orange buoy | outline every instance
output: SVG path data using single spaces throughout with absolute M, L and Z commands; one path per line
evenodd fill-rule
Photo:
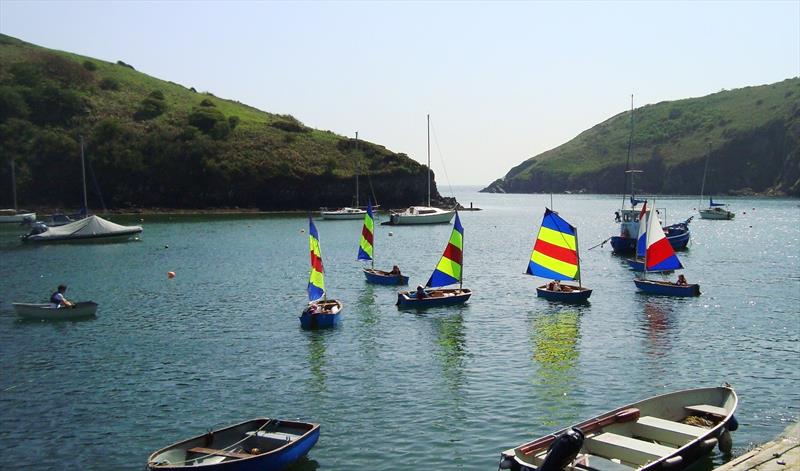
M 167 272 L 168 279 L 169 278 L 174 278 L 175 276 L 175 272 L 171 271 Z

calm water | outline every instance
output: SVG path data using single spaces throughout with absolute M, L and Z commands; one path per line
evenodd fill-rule
M 620 202 L 619 197 L 555 195 L 555 210 L 579 228 L 585 285 L 595 288 L 590 305 L 578 308 L 551 304 L 534 296 L 538 280 L 523 274 L 548 195 L 485 195 L 461 188 L 456 197 L 486 210 L 461 214 L 465 232 L 465 286 L 476 291 L 467 306 L 416 313 L 397 311 L 394 288 L 366 285 L 355 258 L 361 221 L 318 221 L 329 293 L 344 302 L 343 323 L 334 331 L 302 332 L 297 317 L 304 305 L 308 268 L 307 221 L 302 217 L 145 217 L 142 241 L 118 244 L 29 246 L 17 242 L 15 229 L 0 231 L 0 447 L 4 461 L 26 469 L 142 469 L 150 452 L 174 441 L 254 416 L 297 418 L 322 423 L 319 445 L 293 470 L 396 469 L 496 469 L 500 451 L 595 414 L 646 397 L 678 389 L 731 383 L 740 395 L 739 430 L 734 435 L 734 453 L 771 438 L 800 416 L 800 208 L 797 200 L 732 199 L 735 221 L 693 220 L 691 249 L 680 254 L 688 280 L 700 283 L 704 295 L 693 299 L 658 298 L 637 293 L 623 259 L 611 255 L 609 246 L 585 250 L 617 232 L 612 217 Z M 415 286 L 426 281 L 449 237 L 450 225 L 419 227 L 378 227 L 376 238 L 377 267 L 399 264 Z M 97 318 L 80 322 L 23 322 L 14 316 L 11 301 L 44 302 L 57 284 L 67 283 L 71 300 L 95 300 L 100 306 Z M 672 223 L 692 215 L 698 199 L 665 198 L 656 202 Z M 701 467 L 721 463 L 726 458 L 716 455 Z

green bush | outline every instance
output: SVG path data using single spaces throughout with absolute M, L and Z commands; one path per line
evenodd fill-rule
M 135 70 L 135 68 L 133 66 L 126 63 L 120 60 L 119 59 L 116 63 L 121 66 L 129 68 L 133 70 Z
M 24 90 L 26 101 L 31 110 L 30 117 L 31 121 L 38 125 L 59 124 L 65 124 L 75 116 L 86 114 L 88 106 L 84 99 L 77 93 L 69 89 L 62 89 L 52 85 L 46 84 Z
M 288 132 L 308 132 L 308 129 L 300 123 L 296 121 L 288 121 L 278 120 L 280 121 L 275 121 L 269 124 L 269 126 Z
M 164 113 L 167 107 L 165 101 L 150 97 L 147 97 L 141 102 L 139 107 L 133 116 L 135 120 L 142 121 L 154 118 Z
M 197 128 L 203 133 L 217 140 L 221 140 L 227 138 L 230 133 L 231 128 L 223 113 L 215 108 L 205 107 L 195 107 L 188 117 L 188 123 Z
M 228 119 L 228 123 L 231 131 L 235 129 L 238 125 L 241 119 L 237 116 L 229 116 Z
M 149 97 L 158 100 L 164 100 L 165 98 L 163 92 L 159 90 L 153 90 L 149 95 Z
M 95 71 L 97 68 L 96 64 L 88 60 L 87 60 L 83 62 L 83 67 L 87 70 L 91 71 Z
M 104 90 L 109 90 L 116 91 L 120 89 L 120 85 L 119 85 L 118 81 L 110 77 L 106 77 L 101 80 L 99 84 L 100 88 Z
M 0 122 L 3 122 L 9 118 L 17 117 L 18 118 L 24 118 L 28 116 L 30 112 L 29 108 L 23 96 L 15 87 L 5 86 L 0 86 Z
M 200 103 L 200 106 L 205 107 L 215 107 L 216 105 L 210 100 L 206 98 L 207 99 L 203 99 Z

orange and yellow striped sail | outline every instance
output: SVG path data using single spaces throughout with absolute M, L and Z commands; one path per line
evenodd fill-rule
M 457 212 L 456 214 L 454 225 L 449 241 L 444 253 L 432 275 L 425 286 L 430 287 L 440 287 L 462 282 L 463 244 L 464 231 Z
M 324 272 L 318 233 L 313 221 L 309 217 L 309 235 L 310 253 L 311 267 L 309 280 L 307 289 L 310 302 L 325 297 Z
M 547 208 L 530 258 L 526 274 L 532 275 L 555 280 L 579 280 L 580 276 L 577 249 L 576 229 L 556 213 Z

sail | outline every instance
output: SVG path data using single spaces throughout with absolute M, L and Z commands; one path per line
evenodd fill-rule
M 578 265 L 578 258 L 576 246 L 576 229 L 556 213 L 546 208 L 539 232 L 532 252 L 526 273 L 532 275 L 555 280 L 578 280 L 580 276 Z
M 724 203 L 714 203 L 713 198 L 710 198 L 710 207 L 719 207 L 727 205 Z
M 634 195 L 631 195 L 630 200 L 632 207 L 634 207 L 641 203 L 646 203 L 647 200 L 642 200 L 636 199 Z
M 364 219 L 359 246 L 357 260 L 373 260 L 374 240 L 374 219 L 370 200 L 367 207 L 367 212 Z
M 310 301 L 314 301 L 324 297 L 325 293 L 324 280 L 324 271 L 318 233 L 313 221 L 309 218 L 309 232 L 310 254 L 311 267 L 308 285 L 308 296 Z
M 645 256 L 646 248 L 647 221 L 648 217 L 647 208 L 647 202 L 645 201 L 644 205 L 641 210 L 639 216 L 639 225 L 635 258 L 642 258 Z
M 670 243 L 664 234 L 657 214 L 652 210 L 648 219 L 646 259 L 646 264 L 645 271 L 669 271 L 683 268 Z
M 461 282 L 462 278 L 463 248 L 463 241 L 464 231 L 457 212 L 456 214 L 454 225 L 448 244 L 436 268 L 425 286 L 434 288 L 445 286 Z

